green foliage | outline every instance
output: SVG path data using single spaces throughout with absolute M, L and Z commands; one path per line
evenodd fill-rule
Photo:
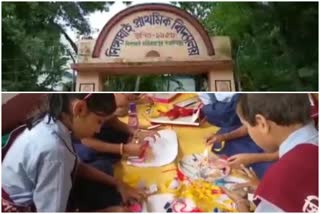
M 230 36 L 232 43 L 232 51 L 237 76 L 240 80 L 242 90 L 255 91 L 318 91 L 318 2 L 312 2 L 175 2 L 174 4 L 194 15 L 204 26 L 210 35 L 223 35 Z M 70 28 L 79 35 L 90 35 L 91 31 L 89 24 L 86 18 L 91 12 L 107 10 L 113 2 L 2 2 L 2 88 L 6 90 L 25 91 L 52 90 L 55 83 L 59 81 L 71 62 L 70 60 L 77 54 L 77 47 L 75 43 L 69 36 L 66 29 Z M 154 76 L 142 76 L 140 83 L 140 90 L 149 91 L 167 91 L 169 81 L 175 81 L 175 76 Z M 135 90 L 136 76 L 122 76 L 120 77 L 110 77 L 106 83 L 106 89 L 110 90 L 127 91 Z M 197 90 L 205 90 L 203 76 L 197 75 L 195 79 Z M 68 41 L 68 46 L 61 43 L 61 37 Z M 70 85 L 66 84 L 65 89 L 70 89 Z M 39 77 L 44 77 L 43 81 L 39 81 Z M 130 6 L 130 1 L 125 3 Z
M 241 82 L 242 89 L 250 91 L 307 91 L 318 91 L 318 2 L 274 2 L 270 3 L 234 2 L 179 2 L 178 5 L 194 15 L 205 27 L 210 35 L 225 35 L 231 37 L 233 48 L 233 58 L 236 63 L 236 71 Z
M 71 57 L 75 56 L 77 52 L 77 48 L 75 44 L 66 32 L 66 27 L 69 27 L 80 34 L 88 35 L 91 31 L 89 24 L 85 17 L 90 13 L 99 10 L 104 10 L 106 6 L 106 2 L 2 2 L 2 9 L 2 89 L 7 90 L 23 91 L 46 90 L 47 86 L 53 87 L 53 84 L 60 80 L 67 67 L 70 63 Z M 62 35 L 70 44 L 64 46 L 61 42 Z M 41 82 L 38 81 L 41 76 L 45 76 L 45 80 Z

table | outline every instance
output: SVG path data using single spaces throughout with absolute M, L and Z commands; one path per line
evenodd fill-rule
M 198 127 L 182 126 L 178 126 L 166 125 L 162 128 L 166 129 L 170 129 L 174 130 L 177 134 L 179 151 L 176 160 L 172 163 L 168 165 L 162 167 L 152 168 L 140 168 L 127 165 L 125 161 L 123 161 L 115 167 L 115 176 L 122 179 L 126 183 L 133 186 L 137 185 L 139 181 L 143 180 L 147 185 L 156 184 L 159 188 L 159 192 L 162 193 L 165 191 L 162 187 L 166 184 L 171 180 L 175 178 L 177 174 L 176 170 L 178 161 L 182 159 L 185 155 L 189 155 L 195 153 L 203 153 L 205 149 L 205 137 L 213 133 L 217 132 L 219 128 L 211 125 L 207 122 Z M 143 114 L 146 110 L 147 106 L 145 105 L 138 105 L 137 107 L 139 118 L 140 125 L 145 126 L 149 126 L 151 125 Z M 181 94 L 172 102 L 178 102 L 197 96 L 196 94 Z M 129 118 L 124 117 L 119 119 L 123 120 L 121 121 L 127 122 Z M 235 170 L 234 172 L 236 175 L 237 173 Z

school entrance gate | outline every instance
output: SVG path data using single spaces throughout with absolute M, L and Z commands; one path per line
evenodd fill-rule
M 207 74 L 208 91 L 235 91 L 235 85 L 231 52 L 231 47 L 230 38 L 223 36 L 218 36 L 210 37 L 199 21 L 190 14 L 174 6 L 167 4 L 142 4 L 130 7 L 120 12 L 111 19 L 104 27 L 96 40 L 90 39 L 84 39 L 79 41 L 79 49 L 78 62 L 72 65 L 72 69 L 77 70 L 76 91 L 102 91 L 104 83 L 107 77 L 111 75 L 161 75 L 165 74 L 182 75 L 192 75 Z

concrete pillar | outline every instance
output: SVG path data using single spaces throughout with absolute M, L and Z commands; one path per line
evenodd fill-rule
M 104 78 L 103 77 L 100 73 L 96 72 L 84 72 L 78 71 L 76 90 L 77 91 L 89 92 L 98 91 L 103 91 Z
M 231 70 L 223 70 L 219 71 L 215 70 L 213 71 L 209 71 L 208 74 L 208 90 L 211 91 L 235 91 L 235 84 L 234 80 L 233 71 Z

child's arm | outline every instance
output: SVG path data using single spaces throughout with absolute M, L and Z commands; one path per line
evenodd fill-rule
M 116 130 L 118 130 L 133 136 L 140 138 L 140 140 L 144 140 L 142 138 L 150 137 L 154 138 L 155 136 L 159 136 L 158 132 L 153 130 L 149 130 L 143 129 L 146 127 L 141 127 L 141 125 L 139 130 L 137 130 L 133 129 L 125 123 L 118 119 L 120 118 L 116 117 L 112 117 L 106 122 L 109 124 Z
M 56 160 L 52 157 L 46 155 L 46 159 L 39 161 L 35 170 L 35 168 L 28 167 L 27 170 L 28 173 L 32 174 L 36 173 L 37 177 L 33 192 L 33 201 L 38 212 L 66 212 L 68 198 L 72 185 L 72 180 L 70 174 L 74 164 L 74 160 L 68 159 L 68 157 L 64 157 L 65 159 Z M 31 156 L 28 161 L 36 161 Z M 58 154 L 53 152 L 54 155 Z M 60 156 L 54 156 L 57 157 L 62 157 Z M 61 161 L 66 160 L 68 161 Z
M 269 153 L 259 153 L 253 154 L 253 160 L 254 162 L 252 163 L 260 162 L 264 162 L 275 161 L 279 159 L 279 155 L 278 150 L 277 152 Z
M 121 148 L 122 146 L 119 144 L 115 144 L 106 142 L 93 138 L 86 138 L 81 140 L 82 144 L 83 144 L 96 151 L 102 153 L 106 153 L 121 154 Z M 129 143 L 127 144 L 123 144 L 123 149 L 123 153 L 127 155 L 137 156 L 141 154 L 143 148 L 143 144 L 139 143 L 140 144 L 133 143 Z
M 112 126 L 115 130 L 118 130 L 128 134 L 133 135 L 135 130 L 131 129 L 128 125 L 120 120 L 119 119 L 119 118 L 115 116 L 111 118 L 107 121 L 105 122 Z
M 128 107 L 122 106 L 124 107 L 117 107 L 115 112 L 114 113 L 115 116 L 122 117 L 126 116 L 128 113 Z
M 221 134 L 214 134 L 210 136 L 206 139 L 206 144 L 209 145 L 219 142 L 226 141 L 228 141 L 248 135 L 248 132 L 246 127 L 244 126 L 239 127 L 239 128 L 227 133 Z
M 278 160 L 279 156 L 278 151 L 277 152 L 269 153 L 247 153 L 237 154 L 230 157 L 228 159 L 230 166 L 234 167 L 238 167 L 242 164 L 246 166 L 250 165 L 254 163 L 262 162 L 266 162 Z
M 249 135 L 248 134 L 247 128 L 244 126 L 243 126 L 239 127 L 239 128 L 232 131 L 228 133 L 222 134 L 224 140 L 227 141 L 235 139 L 242 137 Z

